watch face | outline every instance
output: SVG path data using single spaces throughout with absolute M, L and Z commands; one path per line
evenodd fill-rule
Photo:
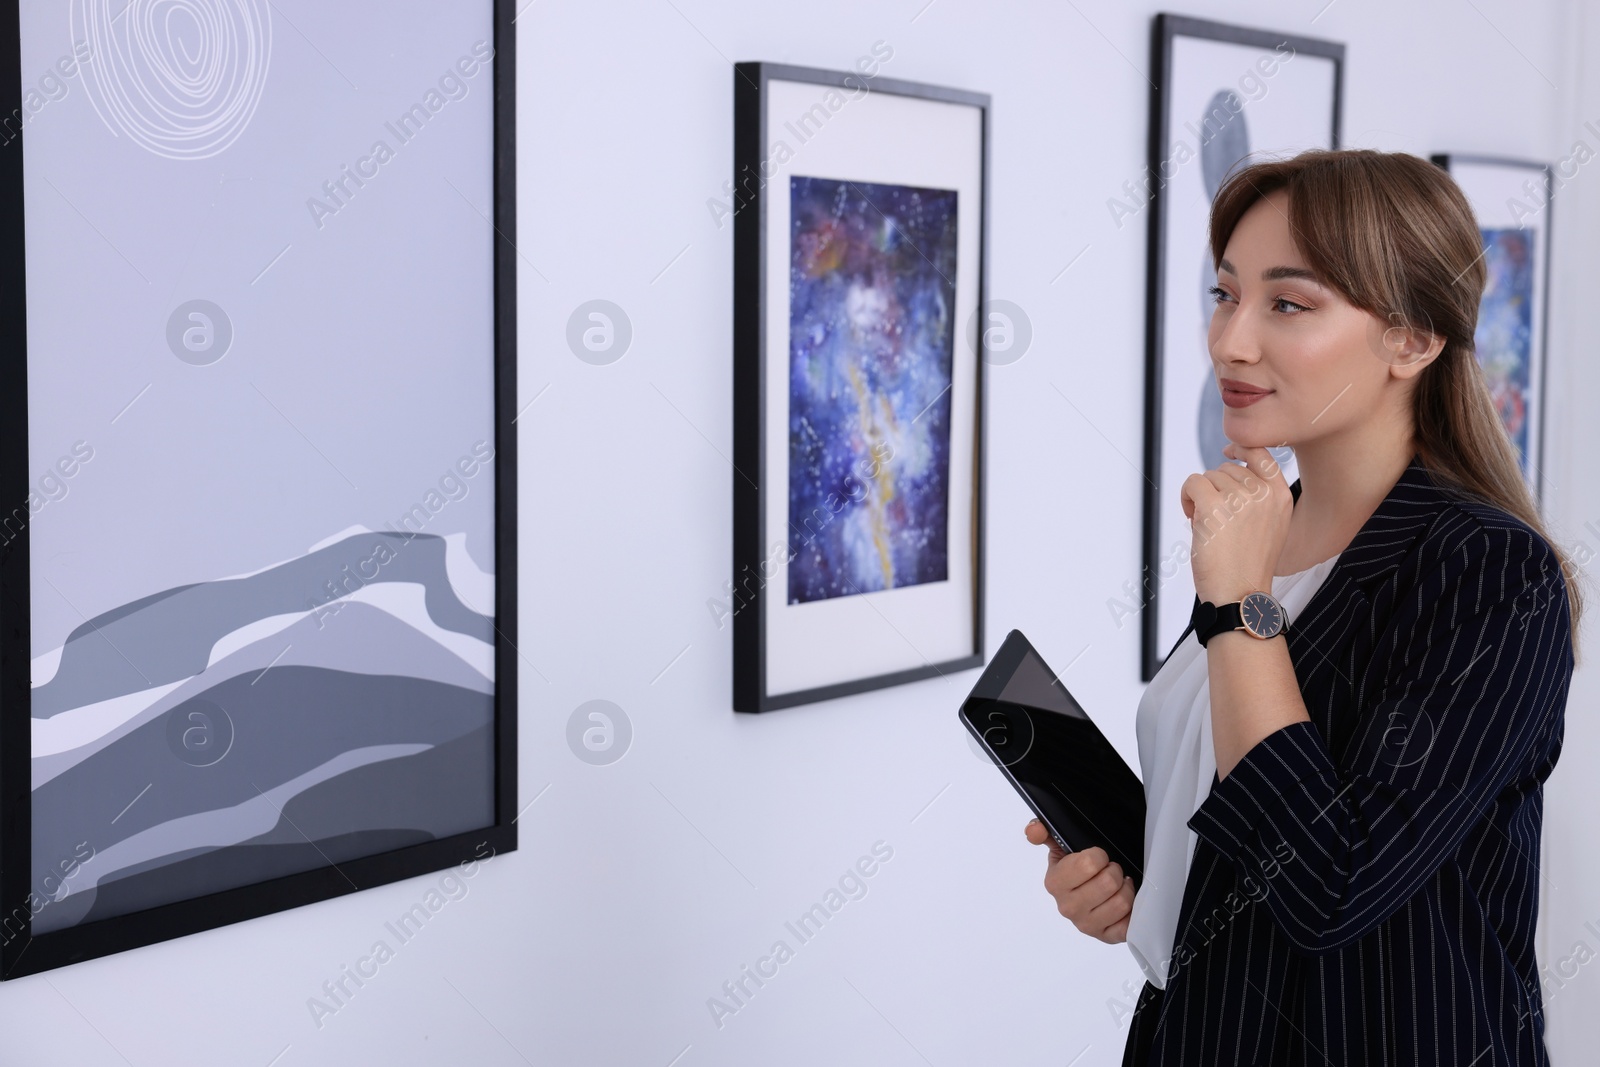
M 1246 628 L 1257 637 L 1265 638 L 1275 636 L 1284 629 L 1284 616 L 1281 607 L 1275 599 L 1268 594 L 1261 592 L 1252 592 L 1245 596 L 1240 604 L 1241 621 Z

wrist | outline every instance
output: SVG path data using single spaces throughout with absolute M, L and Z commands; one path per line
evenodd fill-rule
M 1271 583 L 1257 584 L 1241 581 L 1229 581 L 1218 585 L 1209 592 L 1199 593 L 1200 600 L 1218 605 L 1242 601 L 1249 593 L 1257 591 L 1271 593 Z
M 1286 631 L 1288 621 L 1283 607 L 1270 592 L 1257 588 L 1243 590 L 1236 599 L 1218 602 L 1197 600 L 1191 616 L 1191 625 L 1202 648 L 1211 640 L 1228 632 L 1247 631 L 1243 635 L 1253 640 L 1269 639 Z M 1223 590 L 1232 590 L 1227 586 L 1221 586 Z
M 1259 637 L 1242 628 L 1221 631 L 1209 637 L 1205 647 L 1209 649 L 1220 643 L 1224 647 L 1229 647 L 1235 645 L 1243 646 L 1247 643 L 1251 645 L 1269 645 L 1277 638 L 1283 638 L 1287 641 L 1287 632 L 1282 630 L 1270 637 L 1265 638 Z

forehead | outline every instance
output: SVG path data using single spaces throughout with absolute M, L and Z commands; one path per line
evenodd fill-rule
M 1250 274 L 1257 275 L 1260 267 L 1281 265 L 1304 266 L 1305 261 L 1294 241 L 1289 216 L 1289 198 L 1287 192 L 1279 189 L 1253 203 L 1240 218 L 1229 237 L 1224 255 L 1239 273 L 1244 273 L 1248 264 Z

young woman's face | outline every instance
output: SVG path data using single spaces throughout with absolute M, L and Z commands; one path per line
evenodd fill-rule
M 1287 194 L 1281 189 L 1250 206 L 1230 235 L 1218 272 L 1215 308 L 1207 337 L 1214 373 L 1225 403 L 1223 429 L 1228 439 L 1248 447 L 1292 446 L 1340 432 L 1374 417 L 1392 418 L 1387 406 L 1396 396 L 1386 388 L 1396 357 L 1384 351 L 1385 329 L 1381 319 L 1349 303 L 1341 294 L 1318 281 L 1297 249 L 1289 228 Z

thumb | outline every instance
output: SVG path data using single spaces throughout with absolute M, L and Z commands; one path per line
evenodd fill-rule
M 1040 819 L 1034 818 L 1029 823 L 1026 828 L 1028 838 L 1032 843 L 1048 845 L 1049 860 L 1053 863 L 1061 858 L 1066 854 L 1055 837 Z
M 1068 854 L 1067 850 L 1063 847 L 1054 834 L 1047 831 L 1047 836 L 1046 841 L 1049 851 L 1049 859 L 1053 863 L 1062 859 Z

